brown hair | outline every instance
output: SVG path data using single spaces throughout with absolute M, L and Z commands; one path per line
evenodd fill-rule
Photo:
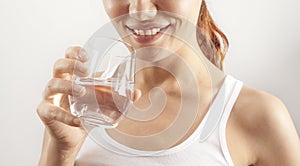
M 197 39 L 201 49 L 206 57 L 215 65 L 222 70 L 223 70 L 223 64 L 225 56 L 228 50 L 229 44 L 228 40 L 222 31 L 217 27 L 210 14 L 207 8 L 205 0 L 202 0 L 197 26 L 198 26 L 198 32 Z

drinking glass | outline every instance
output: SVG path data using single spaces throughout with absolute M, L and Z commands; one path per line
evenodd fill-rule
M 70 96 L 70 107 L 72 114 L 80 118 L 82 124 L 86 127 L 98 127 L 111 128 L 116 127 L 122 118 L 126 113 L 130 104 L 132 103 L 131 96 L 134 86 L 135 58 L 135 49 L 129 44 L 117 39 L 106 37 L 101 37 L 97 36 L 89 39 L 83 48 L 88 56 L 88 61 L 84 63 L 89 67 L 89 75 L 86 77 L 73 76 L 74 83 L 86 87 L 86 94 L 80 97 Z M 76 62 L 74 70 L 80 69 L 78 63 Z

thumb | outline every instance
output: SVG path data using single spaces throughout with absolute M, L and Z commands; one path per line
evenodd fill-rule
M 140 99 L 142 95 L 142 93 L 140 89 L 134 89 L 134 90 L 131 95 L 131 98 L 133 102 L 134 102 Z

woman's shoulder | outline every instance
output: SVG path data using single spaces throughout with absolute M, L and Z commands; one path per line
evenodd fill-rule
M 277 97 L 269 93 L 259 90 L 255 89 L 245 86 L 244 85 L 235 104 L 231 113 L 236 116 L 236 118 L 240 119 L 242 124 L 244 125 L 257 130 L 262 130 L 265 128 L 274 128 L 274 126 L 278 125 L 278 122 L 288 119 L 281 119 L 284 117 L 289 117 L 287 109 L 283 102 Z
M 274 116 L 287 112 L 287 110 L 283 102 L 277 97 L 269 93 L 259 90 L 255 89 L 245 86 L 243 86 L 241 90 L 237 100 L 233 108 L 233 112 L 238 114 L 239 118 L 247 118 L 246 121 L 244 122 L 248 122 L 247 120 L 255 120 L 257 123 L 257 120 L 268 120 L 266 121 L 273 120 L 269 118 L 275 118 Z
M 250 147 L 249 153 L 252 153 L 252 157 L 255 157 L 256 162 L 260 162 L 260 165 L 277 165 L 284 160 L 296 163 L 295 159 L 291 157 L 290 152 L 299 155 L 299 139 L 295 128 L 285 105 L 280 99 L 264 91 L 254 89 L 244 86 L 241 91 L 232 111 L 229 121 L 236 126 L 238 126 L 240 135 L 245 139 L 245 144 L 247 144 L 248 150 Z M 283 160 L 277 161 L 273 158 L 277 156 Z M 287 163 L 280 163 L 286 165 Z

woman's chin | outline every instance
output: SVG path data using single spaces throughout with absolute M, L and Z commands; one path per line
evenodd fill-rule
M 136 56 L 137 60 L 139 60 L 151 63 L 157 62 L 162 60 L 168 57 L 173 54 L 168 50 L 161 47 L 151 46 L 147 46 L 149 47 L 143 47 L 136 50 Z

